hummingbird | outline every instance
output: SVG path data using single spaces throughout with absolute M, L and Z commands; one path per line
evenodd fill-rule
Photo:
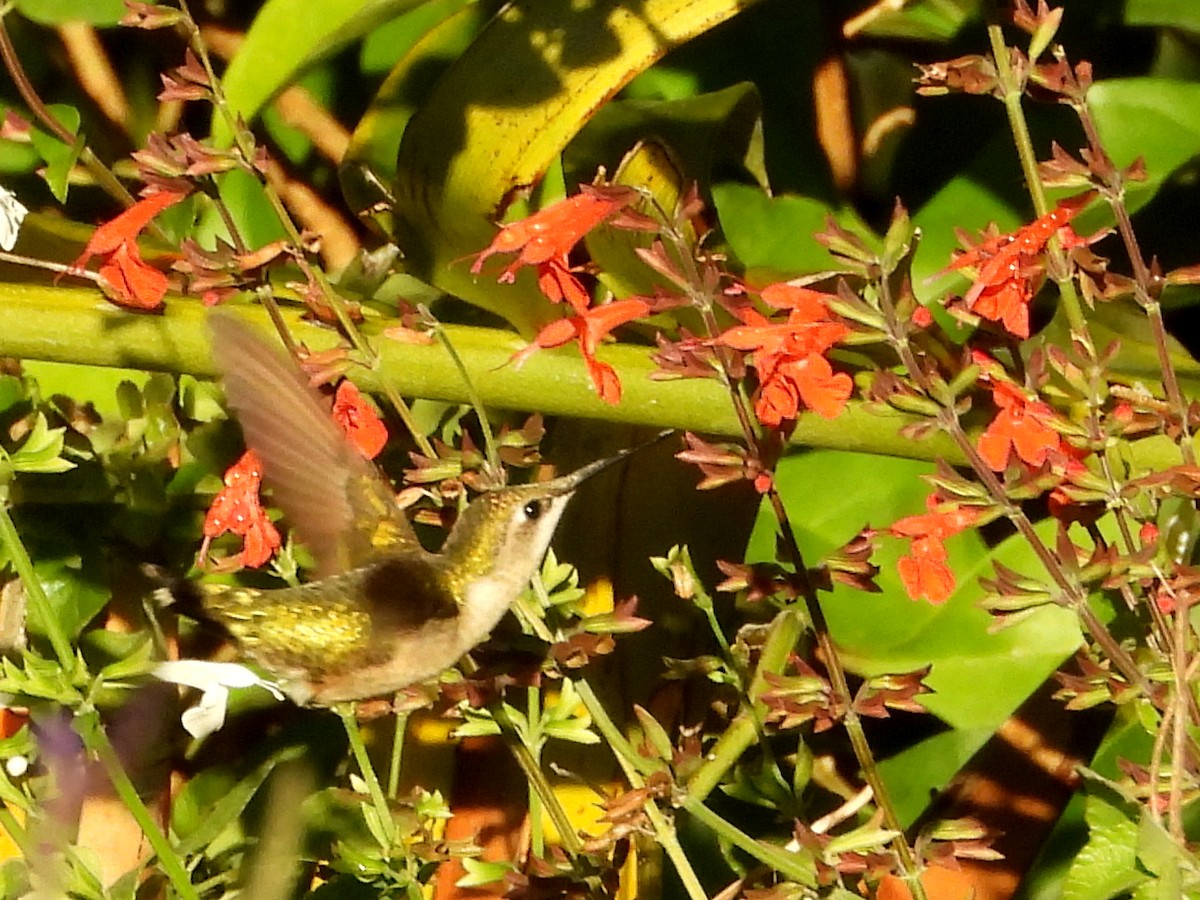
M 268 589 L 185 581 L 170 588 L 163 599 L 190 616 L 216 624 L 233 638 L 243 657 L 266 671 L 298 706 L 323 706 L 384 696 L 444 671 L 486 639 L 539 567 L 566 505 L 583 482 L 640 448 L 626 450 L 549 481 L 492 490 L 479 495 L 462 512 L 437 553 L 423 548 L 383 474 L 349 442 L 331 418 L 330 409 L 299 368 L 233 315 L 219 314 L 210 317 L 214 358 L 223 375 L 226 400 L 241 424 L 246 445 L 257 452 L 275 501 L 316 561 L 316 579 L 298 586 Z

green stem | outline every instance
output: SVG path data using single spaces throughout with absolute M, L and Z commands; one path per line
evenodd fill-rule
M 33 860 L 40 849 L 31 840 L 26 830 L 17 820 L 6 804 L 0 804 L 0 825 L 27 860 Z
M 727 392 L 714 380 L 652 381 L 649 376 L 656 369 L 649 349 L 620 344 L 599 347 L 597 357 L 615 367 L 625 387 L 621 404 L 613 407 L 596 399 L 578 356 L 568 350 L 538 352 L 517 373 L 506 362 L 523 344 L 518 336 L 502 329 L 444 325 L 470 371 L 490 373 L 478 386 L 486 408 L 531 411 L 619 423 L 683 429 L 724 436 L 742 434 L 736 416 L 727 408 Z M 171 297 L 162 315 L 138 315 L 98 301 L 94 289 L 0 282 L 0 357 L 148 370 L 213 377 L 219 374 L 212 360 L 205 326 L 208 310 L 198 301 Z M 809 414 L 800 416 L 790 444 L 812 448 L 828 448 L 962 465 L 967 458 L 952 438 L 942 433 L 917 442 L 904 437 L 903 428 L 927 419 L 870 409 L 853 401 L 836 421 Z M 469 402 L 461 378 L 443 348 L 384 341 L 379 369 L 362 373 L 361 384 L 371 391 L 390 383 L 403 394 L 456 403 Z M 1134 441 L 1128 448 L 1128 465 L 1137 470 L 1167 469 L 1179 463 L 1179 447 L 1166 435 Z M 317 352 L 335 346 L 338 340 L 330 331 L 303 320 L 301 309 L 280 310 L 292 333 Z M 273 333 L 265 311 L 255 308 L 237 309 L 241 317 L 267 334 Z
M 31 112 L 52 135 L 71 148 L 79 138 L 64 127 L 43 102 L 24 71 L 3 21 L 3 15 L 0 15 L 0 57 Z M 102 189 L 126 208 L 133 206 L 135 199 L 108 167 L 104 165 L 89 147 L 84 144 L 79 155 L 79 160 Z
M 398 794 L 404 744 L 406 736 L 406 730 L 409 717 L 407 713 L 396 713 L 394 717 L 393 737 L 389 762 L 387 796 L 394 800 Z
M 419 311 L 424 321 L 429 324 L 438 340 L 442 343 L 460 375 L 466 394 L 478 420 L 484 441 L 488 465 L 494 474 L 499 473 L 501 469 L 496 442 L 487 415 L 485 407 L 468 369 L 455 348 L 450 336 L 443 325 L 426 306 L 420 305 Z
M 686 787 L 689 798 L 702 802 L 720 782 L 745 751 L 757 740 L 759 725 L 767 710 L 761 698 L 768 686 L 767 673 L 781 673 L 789 656 L 804 633 L 805 623 L 798 611 L 791 609 L 780 613 L 773 622 L 761 655 L 758 667 L 748 690 L 750 708 L 738 714 L 706 755 L 706 761 L 688 780 Z
M 27 601 L 35 617 L 44 628 L 58 662 L 65 673 L 73 673 L 76 668 L 76 657 L 57 617 L 54 613 L 31 561 L 9 513 L 7 502 L 0 502 L 0 544 L 6 548 L 15 570 L 25 589 Z
M 541 768 L 534 751 L 526 742 L 526 736 L 514 723 L 500 701 L 490 705 L 489 709 L 511 749 L 517 762 L 533 791 L 537 795 L 559 834 L 563 848 L 573 857 L 582 851 L 582 843 L 574 826 Z
M 252 135 L 241 125 L 229 104 L 213 67 L 205 44 L 186 0 L 180 0 L 180 8 L 187 18 L 192 37 L 191 45 L 208 76 L 215 106 L 225 120 L 247 171 L 255 177 L 295 252 L 295 261 L 307 278 L 318 287 L 321 294 L 328 302 L 340 326 L 354 348 L 366 358 L 368 369 L 378 368 L 379 355 L 354 322 L 345 300 L 335 289 L 322 268 L 311 264 L 305 254 L 302 236 L 278 192 L 255 166 L 257 152 Z M 422 454 L 436 458 L 432 445 L 418 429 L 407 404 L 392 385 L 385 382 L 379 388 L 394 408 Z
M 1049 212 L 1050 208 L 1038 171 L 1038 163 L 1022 105 L 1023 87 L 1011 63 L 1011 59 L 1000 25 L 988 25 L 988 36 L 1003 92 L 1003 102 L 1024 178 L 1034 206 L 1035 213 L 1039 217 Z M 1059 290 L 1061 304 L 1065 311 L 1070 329 L 1074 332 L 1079 332 L 1086 328 L 1086 318 L 1060 241 L 1055 235 L 1049 243 L 1049 253 L 1053 262 L 1049 269 Z
M 808 887 L 816 887 L 815 862 L 810 855 L 799 851 L 795 852 L 754 839 L 715 813 L 694 797 L 688 796 L 681 804 L 686 811 L 720 837 L 791 880 Z
M 526 720 L 532 728 L 539 727 L 539 735 L 530 734 L 526 743 L 538 771 L 542 771 L 540 729 L 541 716 L 540 691 L 538 687 L 530 686 L 526 688 Z M 544 832 L 542 826 L 542 806 L 537 789 L 531 783 L 528 796 L 531 840 L 531 851 L 533 855 L 540 858 L 544 856 L 545 847 Z
M 93 710 L 80 714 L 76 729 L 88 750 L 95 755 L 103 767 L 116 792 L 139 826 L 158 858 L 159 864 L 171 883 L 176 893 L 184 900 L 199 900 L 199 895 L 191 881 L 190 877 L 166 836 L 145 805 L 128 776 L 99 719 L 98 713 Z
M 607 741 L 631 788 L 637 790 L 646 786 L 638 767 L 638 756 L 609 716 L 588 682 L 581 679 L 574 682 L 575 688 L 597 727 Z M 707 900 L 707 894 L 680 843 L 674 827 L 652 797 L 647 797 L 642 806 L 654 832 L 656 839 L 671 861 L 688 895 L 691 900 Z
M 380 820 L 390 847 L 395 842 L 395 824 L 387 801 L 366 749 L 353 704 L 338 704 L 336 710 L 342 721 L 354 757 Z
M 593 392 L 583 363 L 571 349 L 539 351 L 517 372 L 507 362 L 524 344 L 511 330 L 444 325 L 469 371 L 489 373 L 476 386 L 487 409 L 538 411 L 547 416 L 560 415 L 729 435 L 741 433 L 735 416 L 728 410 L 725 392 L 716 381 L 701 379 L 654 381 L 649 377 L 656 370 L 651 349 L 619 344 L 599 347 L 597 357 L 617 369 L 623 383 L 623 402 L 615 406 L 604 403 Z M 205 324 L 209 311 L 198 301 L 170 296 L 162 315 L 137 315 L 100 301 L 93 289 L 24 284 L 0 284 L 0 356 L 215 376 Z M 932 459 L 940 455 L 955 463 L 962 461 L 952 443 L 940 436 L 916 443 L 901 436 L 900 428 L 921 421 L 915 417 L 880 414 L 854 403 L 835 423 L 816 415 L 801 415 L 792 442 L 801 445 Z M 380 341 L 380 366 L 362 373 L 361 386 L 374 391 L 389 385 L 404 394 L 463 404 L 469 400 L 460 375 L 442 347 Z M 303 310 L 287 307 L 280 312 L 293 335 L 316 352 L 336 346 L 339 340 L 330 330 L 302 320 Z M 240 317 L 266 334 L 273 333 L 266 311 L 253 307 L 237 308 Z

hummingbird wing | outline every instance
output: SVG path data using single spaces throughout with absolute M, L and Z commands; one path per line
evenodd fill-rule
M 321 578 L 356 567 L 380 551 L 401 548 L 419 550 L 420 545 L 391 488 L 376 467 L 352 446 L 332 419 L 331 410 L 296 365 L 271 346 L 248 325 L 229 314 L 210 315 L 213 357 L 222 373 L 227 400 L 241 424 L 246 444 L 261 458 L 266 483 L 272 488 L 274 499 L 315 558 Z

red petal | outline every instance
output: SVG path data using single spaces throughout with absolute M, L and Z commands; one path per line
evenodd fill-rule
M 92 255 L 113 253 L 123 243 L 136 237 L 152 219 L 165 209 L 183 200 L 186 194 L 167 191 L 163 191 L 151 195 L 139 201 L 113 219 L 97 228 L 85 248 L 84 261 Z
M 159 308 L 169 286 L 168 276 L 144 261 L 140 256 L 135 242 L 129 240 L 119 245 L 99 268 L 99 274 L 110 290 L 109 297 L 116 303 L 126 307 L 149 310 Z
M 373 408 L 363 397 L 355 385 L 345 378 L 339 385 L 335 397 L 333 409 L 333 418 L 343 430 L 349 440 L 366 459 L 373 459 L 382 451 L 388 440 L 388 433 L 386 427 Z

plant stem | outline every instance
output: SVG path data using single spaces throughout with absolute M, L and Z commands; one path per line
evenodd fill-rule
M 683 801 L 682 808 L 720 837 L 791 880 L 811 888 L 817 885 L 815 862 L 810 855 L 792 851 L 754 839 L 718 815 L 694 797 L 689 796 Z
M 474 410 L 484 439 L 487 462 L 493 475 L 501 473 L 501 466 L 495 441 L 485 407 L 467 367 L 455 348 L 450 336 L 442 324 L 423 303 L 418 309 L 423 321 L 429 325 L 437 339 L 442 343 L 459 373 L 470 404 Z
M 15 570 L 25 589 L 27 600 L 35 616 L 44 628 L 56 658 L 65 673 L 74 673 L 77 663 L 75 654 L 53 610 L 8 510 L 7 502 L 0 502 L 0 544 L 6 548 Z
M 69 147 L 74 146 L 79 138 L 64 127 L 43 102 L 24 71 L 4 23 L 4 16 L 0 13 L 0 57 L 13 80 L 21 96 L 33 114 L 52 135 Z M 133 206 L 136 200 L 110 170 L 97 158 L 92 150 L 85 144 L 80 151 L 79 160 L 90 173 L 102 189 L 126 208 Z
M 505 736 L 517 762 L 532 789 L 537 795 L 559 834 L 563 848 L 573 857 L 582 851 L 582 843 L 570 819 L 541 768 L 534 751 L 526 742 L 526 735 L 512 720 L 502 702 L 496 702 L 489 705 L 489 710 Z
M 98 713 L 93 709 L 78 714 L 76 729 L 88 750 L 98 758 L 115 790 L 140 827 L 158 858 L 159 864 L 168 878 L 177 894 L 184 900 L 199 900 L 199 895 L 187 872 L 166 836 L 145 805 L 128 776 L 99 719 Z
M 805 623 L 799 612 L 793 609 L 780 612 L 772 624 L 760 657 L 758 667 L 747 691 L 750 708 L 739 713 L 721 735 L 706 756 L 705 761 L 689 778 L 686 785 L 688 797 L 702 802 L 716 787 L 741 756 L 756 741 L 759 731 L 758 724 L 767 711 L 760 698 L 768 686 L 766 675 L 782 672 L 789 656 L 804 633 Z
M 573 684 L 597 727 L 605 738 L 632 789 L 641 789 L 645 787 L 645 783 L 635 761 L 637 757 L 629 743 L 612 721 L 587 681 L 581 678 Z M 707 895 L 678 839 L 676 830 L 652 797 L 647 797 L 643 804 L 643 809 L 654 831 L 656 839 L 671 861 L 688 895 L 691 900 L 707 900 Z
M 406 735 L 406 730 L 409 717 L 408 713 L 394 713 L 394 719 L 393 736 L 389 763 L 388 776 L 387 796 L 395 800 L 398 794 L 403 752 Z
M 1003 93 L 1003 102 L 1027 189 L 1033 202 L 1035 213 L 1039 218 L 1051 211 L 1038 171 L 1038 164 L 1022 105 L 1023 87 L 1011 62 L 1011 57 L 1000 26 L 993 24 L 988 26 L 988 35 Z M 1055 235 L 1048 243 L 1048 251 L 1051 261 L 1049 269 L 1059 290 L 1060 303 L 1066 314 L 1069 327 L 1072 332 L 1084 332 L 1087 324 L 1061 242 Z
M 186 17 L 191 36 L 191 45 L 208 77 L 214 105 L 224 118 L 247 171 L 255 177 L 294 250 L 294 259 L 306 277 L 313 283 L 328 302 L 342 330 L 354 348 L 366 358 L 368 369 L 375 369 L 379 362 L 379 355 L 354 322 L 344 298 L 336 291 L 322 268 L 310 264 L 305 254 L 302 236 L 278 192 L 255 166 L 256 152 L 253 138 L 232 112 L 211 62 L 207 49 L 186 0 L 180 0 L 180 8 Z M 401 419 L 421 453 L 430 458 L 436 458 L 436 453 L 428 440 L 417 428 L 410 409 L 392 384 L 385 382 L 379 387 Z
M 393 844 L 395 840 L 395 824 L 387 801 L 366 749 L 353 703 L 346 703 L 337 705 L 336 711 L 341 719 L 350 744 L 351 751 L 359 768 L 389 844 Z
M 537 790 L 531 783 L 528 795 L 530 827 L 530 845 L 532 854 L 540 859 L 544 856 L 545 846 L 544 831 L 542 825 L 542 804 Z M 539 726 L 542 714 L 540 699 L 540 688 L 530 685 L 526 690 L 527 707 L 525 715 L 531 729 Z M 526 743 L 538 771 L 542 771 L 541 760 L 541 741 L 536 735 L 530 735 Z

